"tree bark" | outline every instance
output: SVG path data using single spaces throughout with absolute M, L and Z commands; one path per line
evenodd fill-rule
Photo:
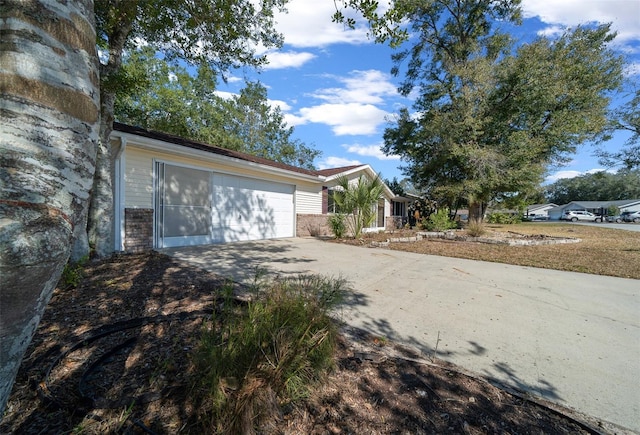
M 23 356 L 71 252 L 74 228 L 82 223 L 83 212 L 89 199 L 94 170 L 98 134 L 99 92 L 93 0 L 0 0 L 0 156 L 0 415 L 2 415 Z
M 119 5 L 122 9 L 117 10 L 119 18 L 118 24 L 111 29 L 108 38 L 108 59 L 106 64 L 100 64 L 100 95 L 101 99 L 99 141 L 96 162 L 96 169 L 93 184 L 91 200 L 88 212 L 87 229 L 89 244 L 93 246 L 95 256 L 101 259 L 110 255 L 114 252 L 113 237 L 114 228 L 113 217 L 114 203 L 113 182 L 115 169 L 110 140 L 110 135 L 113 129 L 115 105 L 115 93 L 113 77 L 120 71 L 122 64 L 122 56 L 125 44 L 132 28 L 136 10 L 135 3 L 131 0 Z

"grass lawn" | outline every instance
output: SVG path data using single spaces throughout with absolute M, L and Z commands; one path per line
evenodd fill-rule
M 532 246 L 509 246 L 435 239 L 428 239 L 414 243 L 391 243 L 391 249 L 421 253 L 519 265 L 636 279 L 640 279 L 640 232 L 613 229 L 604 224 L 601 227 L 563 223 L 522 223 L 514 225 L 485 224 L 488 230 L 498 232 L 514 232 L 523 234 L 578 238 L 582 240 L 580 243 Z

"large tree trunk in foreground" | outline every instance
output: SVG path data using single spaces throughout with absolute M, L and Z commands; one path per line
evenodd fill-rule
M 93 0 L 0 0 L 0 166 L 0 416 L 3 411 L 24 353 L 33 335 L 71 251 L 74 227 L 79 224 L 89 198 L 93 177 L 98 129 L 99 105 L 98 78 L 94 23 Z

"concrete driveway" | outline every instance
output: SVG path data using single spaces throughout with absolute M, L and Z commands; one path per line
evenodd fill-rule
M 352 284 L 353 296 L 343 314 L 345 321 L 378 335 L 419 348 L 425 355 L 432 356 L 437 346 L 437 356 L 490 379 L 545 398 L 603 420 L 640 432 L 640 281 L 550 270 L 358 247 L 319 241 L 309 237 L 164 250 L 169 254 L 241 282 L 252 282 L 257 270 L 286 274 L 311 273 L 345 278 Z

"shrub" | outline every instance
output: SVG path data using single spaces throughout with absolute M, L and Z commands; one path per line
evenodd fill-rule
M 441 208 L 436 212 L 431 214 L 428 218 L 421 221 L 420 226 L 429 231 L 445 231 L 449 229 L 453 229 L 457 228 L 457 223 L 453 221 L 449 218 L 449 210 L 446 208 Z
M 314 276 L 301 276 L 297 278 L 275 280 L 245 307 L 231 301 L 231 290 L 227 289 L 224 302 L 214 318 L 210 329 L 203 332 L 198 349 L 194 356 L 195 375 L 194 388 L 202 407 L 201 418 L 207 426 L 206 431 L 217 433 L 249 433 L 266 430 L 268 424 L 276 419 L 282 404 L 292 403 L 307 396 L 311 388 L 332 365 L 337 332 L 335 324 L 328 314 L 343 300 L 346 288 L 345 281 Z
M 520 223 L 522 220 L 520 216 L 518 215 L 501 212 L 494 212 L 488 214 L 487 219 L 488 222 L 494 224 L 513 224 Z
M 482 222 L 480 221 L 470 221 L 467 226 L 466 230 L 469 235 L 473 237 L 479 237 L 483 235 L 487 232 L 486 228 Z
M 330 229 L 336 238 L 340 239 L 344 237 L 346 232 L 346 215 L 341 213 L 336 213 L 329 216 L 328 220 L 328 224 Z

